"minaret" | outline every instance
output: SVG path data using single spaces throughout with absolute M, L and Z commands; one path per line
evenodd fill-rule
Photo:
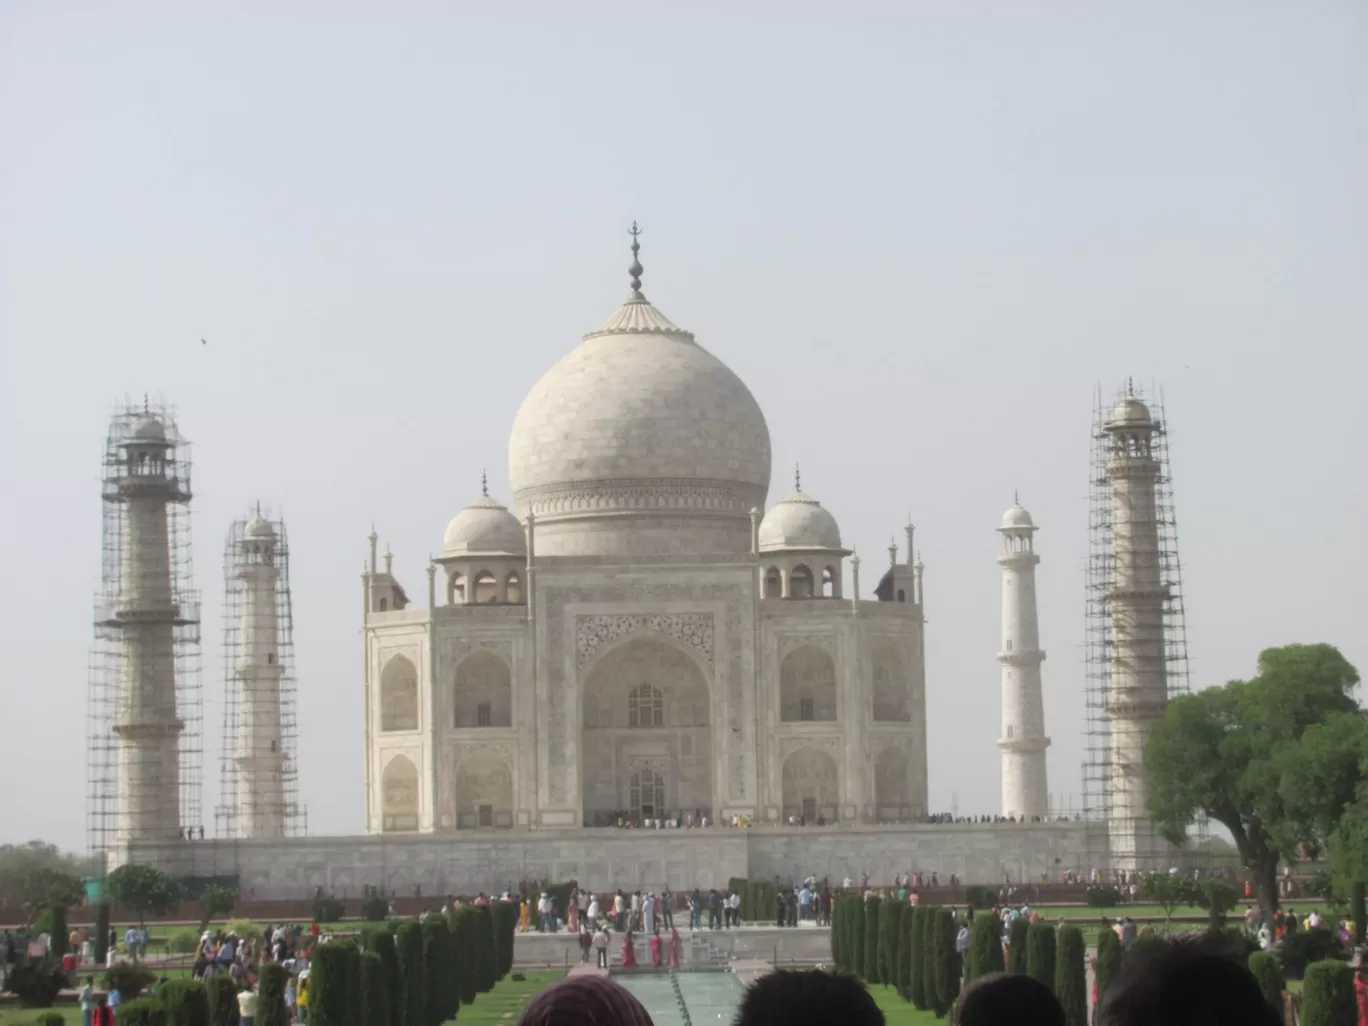
M 1002 815 L 1019 819 L 1045 816 L 1048 812 L 1046 749 L 1051 741 L 1045 736 L 1041 671 L 1045 653 L 1040 650 L 1034 569 L 1040 561 L 1034 550 L 1033 537 L 1036 530 L 1029 513 L 1016 500 L 1004 515 L 999 530 L 1004 542 L 998 561 L 1003 573 L 1002 608 L 1002 647 L 997 656 L 1002 668 L 1002 735 L 998 742 L 1002 755 Z
M 117 693 L 108 727 L 118 754 L 115 841 L 121 853 L 131 844 L 172 841 L 182 836 L 181 807 L 180 738 L 186 727 L 177 703 L 177 628 L 198 619 L 195 607 L 181 608 L 174 575 L 169 509 L 190 500 L 189 482 L 175 456 L 175 427 L 143 404 L 142 411 L 119 414 L 112 429 L 104 486 L 106 506 L 106 548 L 118 561 L 119 581 L 106 580 L 106 605 L 96 629 L 112 632 L 122 656 Z M 111 526 L 123 536 L 117 543 L 110 537 Z
M 278 534 L 271 522 L 263 517 L 259 506 L 236 540 L 235 577 L 241 589 L 240 652 L 236 670 L 241 699 L 239 732 L 235 759 L 239 775 L 238 818 L 242 838 L 278 838 L 286 835 L 286 753 L 282 735 L 282 673 L 279 586 Z
M 1104 701 L 1111 732 L 1109 827 L 1111 860 L 1116 869 L 1133 870 L 1148 867 L 1162 849 L 1148 814 L 1143 755 L 1151 726 L 1164 715 L 1167 701 L 1167 677 L 1165 659 L 1164 612 L 1169 593 L 1162 577 L 1156 491 L 1161 465 L 1155 450 L 1155 435 L 1160 429 L 1145 403 L 1129 394 L 1115 407 L 1104 426 L 1107 448 L 1105 475 L 1111 492 L 1112 586 L 1107 598 L 1112 636 L 1109 689 Z

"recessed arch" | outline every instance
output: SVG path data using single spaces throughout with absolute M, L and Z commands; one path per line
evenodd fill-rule
M 418 701 L 417 672 L 413 663 L 405 656 L 394 656 L 384 666 L 380 677 L 381 732 L 418 730 Z
M 499 601 L 499 587 L 497 579 L 490 570 L 480 570 L 473 578 L 472 592 L 473 598 L 467 600 L 477 604 L 491 604 Z
M 783 581 L 780 569 L 776 566 L 771 566 L 765 572 L 763 598 L 781 598 L 783 591 Z
M 511 670 L 502 657 L 487 648 L 476 648 L 457 665 L 453 694 L 453 725 L 457 728 L 508 727 L 512 725 Z
M 910 805 L 910 760 L 906 751 L 894 744 L 881 750 L 874 760 L 874 790 L 878 816 L 887 819 L 900 819 Z
M 651 787 L 653 816 L 699 812 L 712 816 L 712 791 L 710 689 L 708 676 L 693 651 L 655 632 L 638 632 L 609 646 L 581 671 L 581 788 L 585 826 L 602 826 L 639 818 L 641 803 L 632 801 L 632 786 L 643 769 L 658 774 L 663 792 L 658 802 Z
M 505 580 L 506 602 L 515 604 L 523 601 L 522 592 L 521 575 L 516 571 L 510 571 L 507 575 Z
M 815 645 L 804 644 L 785 655 L 780 665 L 780 717 L 783 722 L 835 721 L 837 717 L 837 695 L 835 662 L 828 653 Z
M 391 759 L 385 766 L 382 776 L 382 829 L 386 832 L 411 832 L 419 829 L 419 780 L 416 766 L 407 756 L 400 754 Z
M 505 827 L 513 824 L 513 781 L 511 769 L 505 760 L 487 752 L 466 758 L 458 765 L 455 778 L 456 824 L 461 829 Z
M 831 754 L 813 746 L 804 746 L 786 757 L 782 769 L 782 802 L 784 819 L 801 816 L 811 822 L 819 817 L 834 821 L 837 817 L 840 793 L 838 764 Z
M 790 570 L 789 597 L 797 599 L 811 598 L 815 596 L 814 585 L 814 578 L 812 570 L 805 564 L 798 564 Z
M 910 722 L 912 718 L 911 682 L 907 655 L 898 645 L 887 639 L 879 639 L 873 645 L 871 657 L 873 672 L 872 705 L 872 716 L 875 721 L 890 722 Z

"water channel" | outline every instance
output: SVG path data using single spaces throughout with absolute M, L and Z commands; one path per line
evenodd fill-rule
M 673 983 L 669 974 L 623 975 L 613 977 L 634 994 L 648 1010 L 655 1026 L 730 1026 L 742 996 L 742 988 L 732 972 L 716 971 L 675 973 Z

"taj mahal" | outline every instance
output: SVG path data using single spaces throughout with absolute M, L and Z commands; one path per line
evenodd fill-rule
M 861 589 L 861 565 L 832 514 L 794 478 L 782 498 L 771 502 L 771 439 L 763 411 L 739 376 L 645 298 L 635 225 L 627 299 L 534 384 L 514 417 L 508 448 L 511 495 L 505 505 L 485 487 L 449 520 L 423 581 L 400 582 L 373 529 L 362 584 L 365 834 L 352 837 L 291 836 L 284 827 L 289 756 L 281 746 L 283 658 L 271 597 L 283 573 L 284 536 L 258 515 L 235 537 L 243 554 L 243 646 L 229 662 L 248 709 L 228 762 L 241 777 L 230 836 L 190 841 L 167 831 L 176 778 L 127 769 L 166 764 L 166 741 L 183 728 L 153 705 L 107 732 L 117 753 L 114 857 L 201 878 L 233 876 L 254 897 L 290 897 L 307 890 L 453 893 L 503 890 L 513 879 L 576 880 L 595 888 L 721 887 L 728 878 L 817 875 L 886 877 L 919 870 L 987 882 L 1136 866 L 1161 851 L 1144 808 L 1143 747 L 1148 728 L 1163 711 L 1166 683 L 1155 491 L 1159 418 L 1132 396 L 1098 420 L 1113 554 L 1108 563 L 1109 664 L 1099 707 L 1112 724 L 1105 766 L 1111 813 L 1103 818 L 1050 815 L 1036 589 L 1035 521 L 1017 501 L 1001 517 L 996 548 L 1003 581 L 1002 644 L 995 657 L 1001 677 L 1002 822 L 947 821 L 928 807 L 924 573 L 910 521 Z M 132 560 L 166 577 L 167 505 L 190 496 L 174 465 L 174 428 L 144 408 L 111 440 L 106 494 L 127 508 Z M 114 694 L 173 688 L 173 632 L 187 614 L 161 582 L 109 600 L 120 651 L 144 654 L 111 662 Z M 156 687 L 131 679 L 132 666 L 163 666 Z

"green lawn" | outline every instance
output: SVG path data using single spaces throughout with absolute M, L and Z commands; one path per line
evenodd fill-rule
M 499 1024 L 503 1026 L 513 1026 L 519 1018 L 523 1008 L 531 997 L 565 976 L 564 971 L 534 971 L 523 974 L 527 978 L 522 981 L 514 981 L 511 974 L 497 984 L 491 992 L 479 995 L 473 1006 L 462 1007 L 455 1021 L 464 1026 L 475 1024 Z M 10 1026 L 1 1021 L 0 1026 Z
M 903 1000 L 893 988 L 880 985 L 869 986 L 869 991 L 884 1014 L 887 1026 L 931 1026 L 938 1023 L 944 1026 L 946 1019 L 938 1019 L 931 1011 L 919 1011 L 909 1002 Z

